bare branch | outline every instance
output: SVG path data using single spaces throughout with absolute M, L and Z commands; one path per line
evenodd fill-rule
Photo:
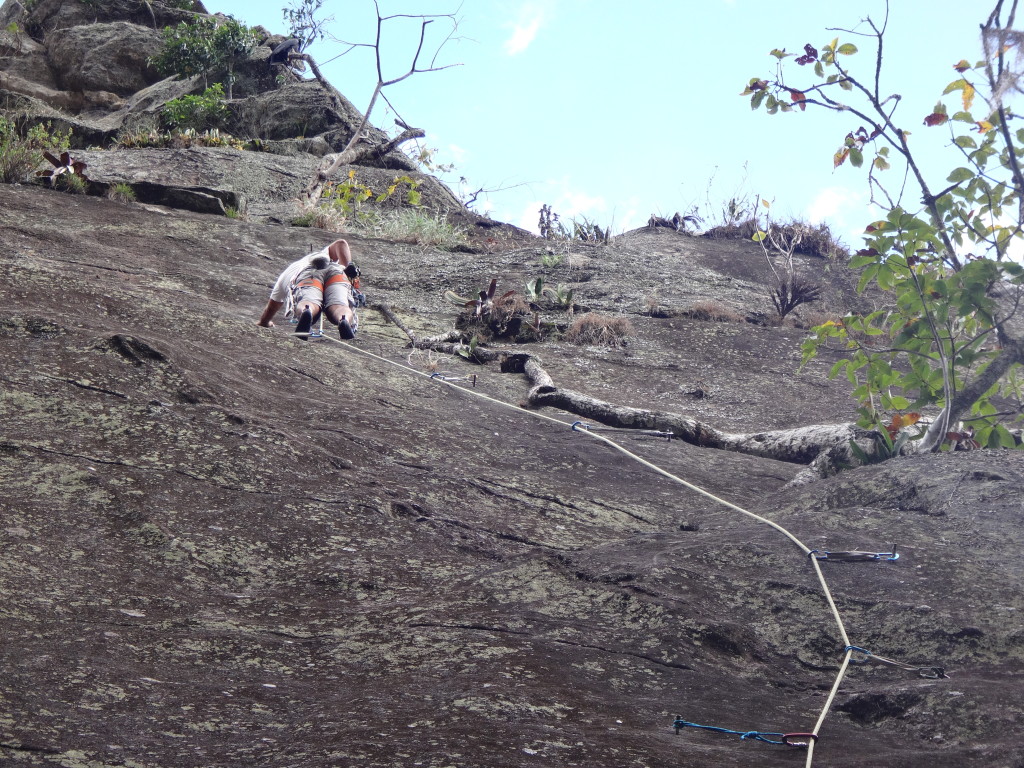
M 372 154 L 382 156 L 393 151 L 405 142 L 425 136 L 425 131 L 411 127 L 402 120 L 402 125 L 405 129 L 400 135 L 379 146 L 356 146 L 362 141 L 373 110 L 384 89 L 407 79 L 415 74 L 439 71 L 461 65 L 455 64 L 436 66 L 435 62 L 442 48 L 453 39 L 452 34 L 457 27 L 458 22 L 454 14 L 398 14 L 382 17 L 378 0 L 373 0 L 376 13 L 376 30 L 374 43 L 370 44 L 342 42 L 350 47 L 340 55 L 344 55 L 357 47 L 368 47 L 373 49 L 377 76 L 377 81 L 367 107 L 360 122 L 339 154 L 327 156 L 320 165 L 314 178 L 302 194 L 307 201 L 318 199 L 325 183 L 340 166 L 353 163 Z M 403 19 L 419 19 L 421 23 L 419 40 L 409 68 L 403 75 L 387 80 L 383 75 L 382 44 L 384 23 L 390 20 Z M 452 25 L 452 30 L 438 46 L 433 55 L 431 65 L 424 68 L 419 68 L 419 61 L 424 49 L 428 25 L 439 19 L 448 19 Z M 332 100 L 336 110 L 340 113 L 344 112 L 341 96 L 325 78 L 314 60 L 307 53 L 294 56 L 308 63 L 313 74 Z

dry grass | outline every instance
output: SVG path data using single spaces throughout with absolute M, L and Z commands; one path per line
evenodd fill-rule
M 760 227 L 755 219 L 749 219 L 737 225 L 722 225 L 714 227 L 704 232 L 702 236 L 711 239 L 736 239 L 751 240 Z
M 510 317 L 517 314 L 524 315 L 531 313 L 530 305 L 522 295 L 517 292 L 513 292 L 509 294 L 499 297 L 493 301 L 491 312 L 499 315 L 503 317 Z
M 844 261 L 849 258 L 849 251 L 837 241 L 827 224 L 822 223 L 816 226 L 795 220 L 786 225 L 771 223 L 773 235 L 781 243 L 797 242 L 793 252 L 831 261 L 839 260 Z M 750 219 L 736 225 L 725 225 L 714 227 L 705 232 L 702 236 L 711 239 L 732 239 L 751 240 L 760 227 L 756 219 Z
M 811 310 L 803 308 L 790 315 L 788 319 L 792 322 L 793 327 L 800 329 L 810 329 L 830 321 L 838 323 L 841 319 L 840 315 L 819 310 Z
M 705 300 L 694 304 L 690 307 L 681 311 L 680 315 L 694 319 L 703 321 L 745 323 L 746 317 L 729 307 L 715 300 Z
M 614 347 L 625 345 L 627 339 L 635 335 L 633 327 L 629 320 L 623 317 L 611 317 L 593 313 L 587 313 L 576 320 L 565 333 L 565 340 L 577 345 L 594 345 Z

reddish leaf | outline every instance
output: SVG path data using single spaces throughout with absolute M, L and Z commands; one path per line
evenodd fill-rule
M 945 124 L 948 120 L 948 115 L 943 113 L 935 112 L 926 117 L 924 120 L 924 125 L 931 127 Z
M 807 98 L 805 94 L 799 91 L 793 90 L 789 90 L 790 97 L 794 103 L 794 104 L 798 105 L 802 111 L 806 109 L 806 104 L 804 103 Z
M 971 68 L 969 63 L 963 59 L 958 63 L 954 65 L 954 69 L 960 73 L 962 73 L 967 70 Z
M 796 59 L 796 63 L 802 66 L 818 60 L 818 51 L 814 47 L 807 43 L 804 47 L 805 54 Z

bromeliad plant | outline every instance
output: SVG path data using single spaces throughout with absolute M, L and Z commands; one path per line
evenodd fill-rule
M 62 152 L 59 157 L 54 155 L 48 151 L 43 151 L 42 155 L 53 167 L 45 170 L 37 171 L 36 176 L 48 179 L 51 185 L 63 182 L 68 184 L 72 189 L 83 189 L 88 180 L 85 173 L 87 165 L 86 161 L 75 160 L 68 151 Z
M 944 88 L 943 97 L 956 98 L 952 105 L 940 99 L 930 115 L 918 116 L 926 130 L 944 128 L 952 142 L 956 167 L 939 183 L 930 178 L 910 145 L 910 132 L 896 115 L 901 97 L 880 91 L 885 25 L 866 20 L 878 52 L 867 74 L 855 73 L 849 62 L 859 52 L 855 44 L 835 38 L 819 49 L 807 44 L 799 56 L 777 49 L 771 52 L 777 63 L 774 76 L 750 79 L 742 95 L 750 96 L 751 108 L 797 115 L 811 107 L 833 111 L 854 124 L 833 157 L 834 166 L 867 167 L 872 199 L 885 213 L 866 228 L 864 246 L 849 262 L 860 273 L 859 290 L 874 286 L 893 296 L 892 307 L 865 315 L 853 315 L 818 326 L 803 346 L 804 365 L 824 346 L 839 343 L 849 354 L 832 368 L 833 377 L 845 372 L 861 405 L 861 426 L 880 428 L 885 414 L 939 406 L 940 412 L 921 437 L 917 450 L 935 450 L 950 442 L 963 420 L 981 446 L 1016 446 L 1016 440 L 1007 428 L 1008 417 L 1022 418 L 1021 413 L 1000 413 L 995 399 L 1024 363 L 1024 268 L 1019 261 L 1024 246 L 1024 134 L 1007 102 L 1021 86 L 1024 73 L 1015 70 L 1024 56 L 1024 35 L 1009 28 L 1002 19 L 1012 18 L 1018 4 L 998 2 L 983 27 L 984 56 L 979 62 L 951 62 L 958 76 Z M 917 199 L 905 193 L 902 174 L 893 191 L 884 183 L 884 173 L 896 162 L 905 168 L 921 194 Z

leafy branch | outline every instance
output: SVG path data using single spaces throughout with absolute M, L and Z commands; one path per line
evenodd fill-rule
M 1004 3 L 998 0 L 982 27 L 984 58 L 973 65 L 963 59 L 953 65 L 958 77 L 947 85 L 933 110 L 922 121 L 926 129 L 946 125 L 961 165 L 953 169 L 941 184 L 933 184 L 926 176 L 897 115 L 902 97 L 880 91 L 887 17 L 882 24 L 865 19 L 869 32 L 857 34 L 875 40 L 875 58 L 868 78 L 862 78 L 844 63 L 859 52 L 857 46 L 835 37 L 819 49 L 807 43 L 799 56 L 775 48 L 776 74 L 771 78 L 751 78 L 744 91 L 754 109 L 764 108 L 769 114 L 800 113 L 813 106 L 860 119 L 863 124 L 848 132 L 833 157 L 833 166 L 863 167 L 867 149 L 876 148 L 867 173 L 869 186 L 885 194 L 884 215 L 865 228 L 865 246 L 850 260 L 850 267 L 860 270 L 859 291 L 871 285 L 893 296 L 893 306 L 863 318 L 852 316 L 818 326 L 803 347 L 805 364 L 824 345 L 838 341 L 852 354 L 832 367 L 833 376 L 845 371 L 861 404 L 861 426 L 878 425 L 883 411 L 936 406 L 941 410 L 918 444 L 921 451 L 941 448 L 958 420 L 968 418 L 977 426 L 976 441 L 989 446 L 1016 444 L 992 401 L 1024 361 L 1024 324 L 1020 323 L 1024 268 L 1010 256 L 1024 245 L 1024 181 L 1020 158 L 1024 151 L 1024 129 L 1012 130 L 1014 116 L 1005 101 L 1020 90 L 1021 73 L 1012 69 L 1024 50 L 1024 36 L 1011 28 L 1017 4 L 1015 0 L 1003 22 Z M 880 179 L 898 157 L 906 170 L 897 193 L 890 194 Z M 920 192 L 919 203 L 913 204 L 905 196 L 907 179 L 912 179 Z M 795 85 L 784 65 L 793 57 L 800 78 L 811 81 Z M 952 111 L 943 98 L 957 98 Z M 981 101 L 983 113 L 972 112 Z

